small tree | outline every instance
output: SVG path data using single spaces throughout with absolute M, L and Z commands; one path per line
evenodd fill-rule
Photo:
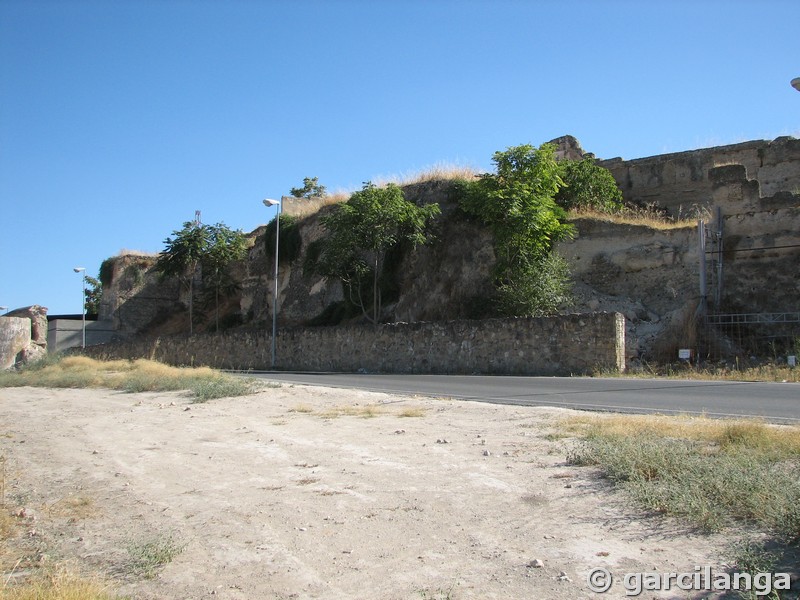
M 556 202 L 567 210 L 592 209 L 603 212 L 611 213 L 620 211 L 623 207 L 623 198 L 622 193 L 610 171 L 596 164 L 596 160 L 592 158 L 585 158 L 579 161 L 567 160 L 561 162 L 564 185 L 559 190 L 555 198 Z
M 290 192 L 293 197 L 300 198 L 305 198 L 309 199 L 314 198 L 320 198 L 327 195 L 326 187 L 319 184 L 317 177 L 310 178 L 306 177 L 303 181 L 303 187 L 299 188 L 291 188 Z
M 85 290 L 85 299 L 86 315 L 98 315 L 100 303 L 102 299 L 102 285 L 99 279 L 87 275 L 85 279 L 87 286 Z
M 361 308 L 363 314 L 369 321 L 377 324 L 380 320 L 382 305 L 382 296 L 379 282 L 388 252 L 404 243 L 414 246 L 425 243 L 430 239 L 426 229 L 432 218 L 441 212 L 437 203 L 419 207 L 405 200 L 401 189 L 393 184 L 380 188 L 368 182 L 345 203 L 338 206 L 332 214 L 321 219 L 328 233 L 312 269 L 323 276 L 341 281 L 351 302 Z
M 527 145 L 512 147 L 503 152 L 496 152 L 492 158 L 497 168 L 495 174 L 483 174 L 477 182 L 465 185 L 461 205 L 464 210 L 480 219 L 491 228 L 495 238 L 495 249 L 497 260 L 494 271 L 495 282 L 500 296 L 499 306 L 501 313 L 520 316 L 551 313 L 555 311 L 553 299 L 564 297 L 563 285 L 568 279 L 565 263 L 550 259 L 554 243 L 569 238 L 573 233 L 573 227 L 565 222 L 566 213 L 555 201 L 556 194 L 563 185 L 562 170 L 555 158 L 555 148 L 548 143 L 537 148 Z M 550 289 L 540 289 L 541 286 L 554 286 Z M 556 269 L 552 272 L 542 272 L 548 269 Z
M 163 278 L 178 277 L 182 285 L 188 289 L 189 333 L 193 334 L 194 312 L 194 285 L 202 267 L 205 272 L 211 274 L 210 281 L 212 286 L 216 286 L 217 292 L 221 287 L 220 271 L 231 261 L 242 256 L 245 249 L 244 235 L 239 231 L 232 231 L 223 224 L 207 225 L 189 221 L 184 223 L 182 230 L 173 231 L 173 236 L 165 239 L 165 249 L 160 253 L 154 268 Z
M 204 281 L 214 293 L 215 319 L 215 330 L 219 332 L 219 303 L 220 295 L 229 296 L 238 290 L 239 286 L 230 275 L 228 267 L 233 261 L 240 260 L 245 256 L 247 249 L 246 236 L 239 230 L 233 230 L 220 223 L 209 227 L 209 246 L 201 261 L 202 272 Z

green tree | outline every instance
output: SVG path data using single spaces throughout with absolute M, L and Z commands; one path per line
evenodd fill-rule
M 219 223 L 209 227 L 208 248 L 201 260 L 202 275 L 204 284 L 209 291 L 213 292 L 215 312 L 215 330 L 219 332 L 219 304 L 220 296 L 229 296 L 239 290 L 239 284 L 232 278 L 228 267 L 232 262 L 243 259 L 247 251 L 247 244 L 245 235 L 239 230 L 232 230 L 223 224 Z
M 595 158 L 585 158 L 579 161 L 567 160 L 561 162 L 564 185 L 559 190 L 555 198 L 556 202 L 567 210 L 581 210 L 592 209 L 603 212 L 612 213 L 622 210 L 623 206 L 623 198 L 622 193 L 609 170 L 597 165 Z
M 461 202 L 464 211 L 478 218 L 490 227 L 495 237 L 496 262 L 494 276 L 500 299 L 499 306 L 502 313 L 517 316 L 547 314 L 555 311 L 552 299 L 566 297 L 563 285 L 568 279 L 564 271 L 566 264 L 551 257 L 554 243 L 573 236 L 573 227 L 565 222 L 566 213 L 555 201 L 555 196 L 564 183 L 561 177 L 562 168 L 555 158 L 555 146 L 544 144 L 538 148 L 528 145 L 515 146 L 493 155 L 496 173 L 482 174 L 477 182 L 464 184 Z M 536 286 L 551 285 L 552 289 L 536 292 Z M 557 269 L 551 273 L 541 273 L 540 269 Z
M 195 222 L 185 222 L 181 230 L 173 231 L 173 237 L 167 237 L 164 242 L 165 248 L 159 255 L 154 269 L 161 274 L 162 278 L 177 277 L 183 286 L 188 289 L 189 332 L 193 334 L 195 282 L 204 270 L 207 282 L 219 292 L 222 286 L 221 271 L 230 262 L 243 254 L 245 248 L 244 237 L 240 231 L 232 231 L 223 224 L 206 225 Z
M 381 318 L 382 295 L 379 283 L 387 257 L 387 253 L 403 244 L 408 244 L 414 247 L 430 240 L 428 225 L 440 211 L 439 204 L 430 204 L 421 208 L 405 200 L 401 189 L 393 184 L 380 188 L 368 182 L 345 203 L 338 206 L 334 212 L 321 220 L 328 233 L 323 243 L 317 247 L 318 251 L 313 267 L 314 271 L 331 279 L 340 279 L 351 302 L 362 309 L 362 313 L 369 321 L 377 324 Z
M 85 305 L 87 315 L 99 315 L 99 308 L 102 297 L 102 285 L 99 279 L 86 275 L 85 279 L 87 286 L 85 290 Z
M 290 192 L 293 197 L 300 198 L 305 198 L 309 199 L 314 198 L 320 198 L 327 195 L 326 187 L 319 184 L 318 177 L 308 178 L 307 176 L 303 181 L 303 187 L 299 188 L 291 188 Z

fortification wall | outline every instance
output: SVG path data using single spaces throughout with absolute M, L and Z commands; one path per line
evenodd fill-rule
M 800 140 L 789 137 L 779 137 L 772 141 L 762 140 L 629 160 L 618 158 L 598 161 L 599 165 L 609 169 L 622 191 L 626 201 L 642 204 L 653 204 L 667 209 L 672 216 L 688 215 L 697 207 L 709 207 L 712 202 L 713 181 L 708 173 L 714 168 L 729 165 L 743 165 L 747 179 L 759 182 L 762 196 L 769 197 L 784 192 L 794 192 L 800 189 Z
M 545 318 L 495 319 L 479 321 L 397 323 L 378 326 L 360 325 L 338 327 L 292 328 L 280 331 L 277 340 L 277 368 L 287 370 L 305 370 L 355 372 L 471 374 L 475 373 L 545 375 L 585 374 L 597 369 L 623 371 L 625 367 L 625 319 L 620 313 L 596 313 Z M 253 331 L 239 331 L 230 333 L 133 339 L 123 343 L 87 348 L 86 353 L 101 358 L 149 358 L 176 365 L 205 365 L 219 368 L 264 370 L 269 368 L 271 360 L 271 336 L 269 332 Z

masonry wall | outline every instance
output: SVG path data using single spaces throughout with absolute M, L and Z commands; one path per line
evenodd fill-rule
M 667 209 L 672 216 L 691 214 L 696 207 L 707 207 L 711 205 L 713 182 L 709 175 L 710 170 L 727 165 L 740 165 L 744 167 L 747 179 L 759 182 L 762 196 L 768 197 L 784 192 L 793 192 L 800 188 L 800 139 L 781 137 L 771 141 L 750 141 L 736 144 L 629 160 L 615 159 L 602 160 L 598 164 L 610 170 L 622 191 L 626 201 L 644 204 L 653 204 Z
M 278 334 L 276 367 L 285 370 L 404 373 L 557 375 L 584 374 L 596 370 L 624 371 L 625 365 L 625 319 L 620 313 L 593 313 L 544 318 L 493 319 L 478 321 L 418 322 L 388 324 L 377 327 L 367 325 L 285 329 Z M 269 332 L 240 331 L 231 333 L 132 339 L 123 343 L 87 348 L 85 353 L 102 358 L 149 358 L 176 365 L 206 365 L 219 368 L 265 370 L 271 366 L 271 336 Z

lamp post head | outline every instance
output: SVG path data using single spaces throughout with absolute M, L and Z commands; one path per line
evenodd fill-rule
M 280 205 L 282 203 L 278 200 L 271 199 L 269 198 L 264 198 L 262 202 L 267 207 Z
M 798 91 L 800 91 L 800 77 L 795 77 L 797 78 L 792 79 L 791 82 L 792 87 Z
M 85 268 L 83 267 L 75 267 L 73 269 L 75 273 L 79 273 L 85 271 Z

